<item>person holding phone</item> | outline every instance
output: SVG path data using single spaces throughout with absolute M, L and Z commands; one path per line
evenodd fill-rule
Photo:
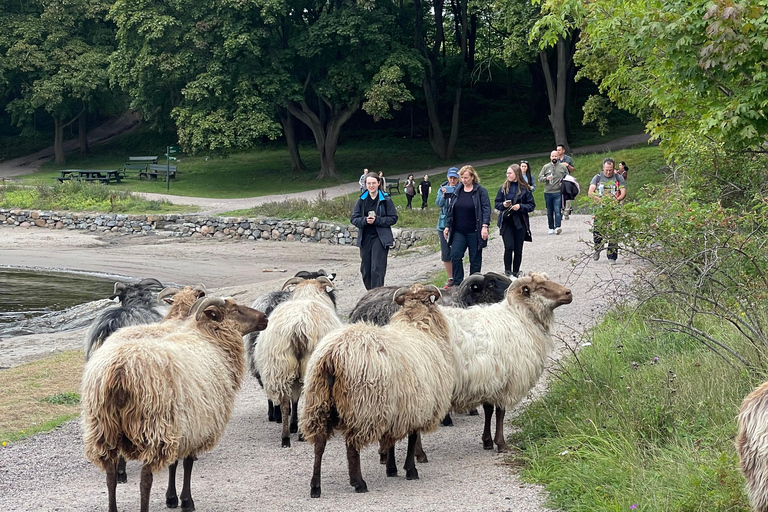
M 522 177 L 521 165 L 513 164 L 507 168 L 505 182 L 500 186 L 495 199 L 495 209 L 499 211 L 498 225 L 504 244 L 504 254 L 503 259 L 505 270 L 505 275 L 509 276 L 520 277 L 520 270 L 523 246 L 524 241 L 532 241 L 530 233 L 529 215 L 535 208 L 535 202 L 529 185 Z
M 447 211 L 450 207 L 454 191 L 459 182 L 458 168 L 454 167 L 449 167 L 447 174 L 447 181 L 443 182 L 438 189 L 435 205 L 441 208 L 437 225 L 441 250 L 441 261 L 443 262 L 448 278 L 445 289 L 447 289 L 453 286 L 453 277 L 451 255 L 450 247 L 444 234 L 444 230 L 446 226 L 446 221 Z
M 350 221 L 358 230 L 357 245 L 360 251 L 361 261 L 360 271 L 366 290 L 383 286 L 386 272 L 388 251 L 395 244 L 391 228 L 398 220 L 397 212 L 390 196 L 381 189 L 379 177 L 374 173 L 369 173 L 365 178 L 366 191 L 361 194 L 354 207 Z

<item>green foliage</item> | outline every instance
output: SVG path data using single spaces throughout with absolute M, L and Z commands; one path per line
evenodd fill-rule
M 584 104 L 583 109 L 584 114 L 582 122 L 585 126 L 591 123 L 595 123 L 601 135 L 606 135 L 609 131 L 609 126 L 607 117 L 613 109 L 611 105 L 604 97 L 596 95 L 591 95 Z
M 66 393 L 60 393 L 53 395 L 48 396 L 43 398 L 42 400 L 47 403 L 55 405 L 72 405 L 80 403 L 80 394 L 73 392 L 68 392 Z

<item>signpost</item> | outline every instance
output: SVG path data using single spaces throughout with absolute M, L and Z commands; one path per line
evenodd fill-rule
M 176 161 L 177 157 L 172 155 L 178 154 L 179 150 L 179 146 L 167 146 L 167 151 L 165 155 L 167 160 L 167 167 L 166 178 L 167 190 L 169 190 L 170 180 L 170 161 Z

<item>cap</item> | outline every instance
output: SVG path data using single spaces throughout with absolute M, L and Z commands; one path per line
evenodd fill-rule
M 459 171 L 456 167 L 452 167 L 448 169 L 447 176 L 448 178 L 453 177 L 459 178 Z

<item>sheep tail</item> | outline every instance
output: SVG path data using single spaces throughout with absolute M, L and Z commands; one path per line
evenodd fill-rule
M 334 398 L 334 386 L 336 382 L 335 367 L 331 354 L 327 353 L 322 355 L 317 364 L 310 366 L 306 376 L 304 394 L 304 405 L 301 411 L 299 427 L 308 443 L 313 443 L 317 440 L 329 438 L 333 433 L 334 428 L 339 424 L 339 417 Z
M 744 399 L 738 419 L 738 431 L 735 443 L 740 458 L 741 468 L 746 479 L 748 493 L 753 509 L 757 512 L 768 512 L 768 460 L 768 398 L 768 383 L 764 383 Z

